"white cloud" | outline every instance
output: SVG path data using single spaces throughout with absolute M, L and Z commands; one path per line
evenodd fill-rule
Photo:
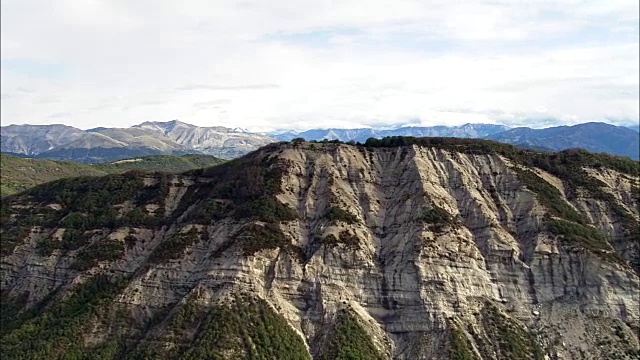
M 61 1 L 8 0 L 1 2 L 2 123 L 47 123 L 51 118 L 84 128 L 99 126 L 128 126 L 142 121 L 178 119 L 200 125 L 221 125 L 263 130 L 285 128 L 385 126 L 397 122 L 456 124 L 467 122 L 521 122 L 527 119 L 555 118 L 564 123 L 609 119 L 638 120 L 638 2 L 617 0 L 519 1 L 346 1 L 336 2 L 296 1 L 244 2 L 230 1 Z M 42 76 L 51 67 L 60 73 L 56 76 Z M 439 109 L 470 109 L 474 111 L 443 111 Z

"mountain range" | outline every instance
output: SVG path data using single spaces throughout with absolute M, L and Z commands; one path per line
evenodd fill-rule
M 212 167 L 175 174 L 132 172 L 87 178 L 59 179 L 2 199 L 0 230 L 0 282 L 1 288 L 0 354 L 3 359 L 296 359 L 449 360 L 637 359 L 640 355 L 640 263 L 639 162 L 622 157 L 571 150 L 550 154 L 485 140 L 398 137 L 367 141 L 364 145 L 304 142 L 269 144 L 245 156 Z
M 63 125 L 12 125 L 0 128 L 1 151 L 12 155 L 60 160 L 71 160 L 88 163 L 112 161 L 149 155 L 177 155 L 190 153 L 211 155 L 226 159 L 239 156 L 275 140 L 267 136 L 223 127 L 199 127 L 175 120 L 167 122 L 147 122 L 128 128 L 98 128 L 83 130 Z
M 482 124 L 467 124 L 459 126 L 452 126 L 412 127 L 414 126 L 401 127 L 393 129 L 375 129 L 371 128 L 349 129 L 340 129 L 336 128 L 326 129 L 313 129 L 298 133 L 290 130 L 281 133 L 279 132 L 270 135 L 277 139 L 285 141 L 289 141 L 295 138 L 301 138 L 318 141 L 325 140 L 339 140 L 345 142 L 352 140 L 358 142 L 363 143 L 369 138 L 381 138 L 389 136 L 439 137 L 482 138 L 489 135 L 505 131 L 510 128 L 504 125 Z
M 477 138 L 490 139 L 540 151 L 559 151 L 571 148 L 583 148 L 593 152 L 605 152 L 638 160 L 639 136 L 637 128 L 630 128 L 595 122 L 568 126 L 551 127 L 546 129 L 510 128 L 503 125 L 485 124 L 467 124 L 459 126 L 403 127 L 388 129 L 361 128 L 357 129 L 314 129 L 301 132 L 290 130 L 267 134 L 253 133 L 243 129 L 219 127 L 199 127 L 175 120 L 167 122 L 147 122 L 127 128 L 99 128 L 83 130 L 63 125 L 12 125 L 1 128 L 1 152 L 20 156 L 95 163 L 158 154 L 207 154 L 226 159 L 238 157 L 269 143 L 280 141 L 288 141 L 298 138 L 317 141 L 327 140 L 352 141 L 363 143 L 369 138 L 380 138 L 393 136 Z
M 594 152 L 602 152 L 629 157 L 637 161 L 639 157 L 640 137 L 637 131 L 628 128 L 601 123 L 587 123 L 571 126 L 563 126 L 543 129 L 517 128 L 485 136 L 489 139 L 525 147 L 543 147 L 556 151 L 571 148 L 582 148 Z
M 367 128 L 359 129 L 314 129 L 298 133 L 293 131 L 270 134 L 280 140 L 289 141 L 295 138 L 302 138 L 309 141 L 338 140 L 345 142 L 352 140 L 363 143 L 369 138 L 381 138 L 389 136 L 436 137 L 479 138 L 494 140 L 536 150 L 557 151 L 573 148 L 582 148 L 594 152 L 603 152 L 621 156 L 626 156 L 638 161 L 639 155 L 640 137 L 636 127 L 623 127 L 604 123 L 593 122 L 576 125 L 552 127 L 544 129 L 534 129 L 525 127 L 511 128 L 502 125 L 482 124 L 467 124 L 459 126 L 407 127 L 379 130 Z

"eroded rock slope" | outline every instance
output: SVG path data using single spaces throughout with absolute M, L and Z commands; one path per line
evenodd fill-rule
M 639 353 L 638 162 L 580 152 L 538 154 L 488 142 L 443 140 L 407 145 L 379 141 L 363 146 L 306 143 L 270 145 L 228 164 L 178 175 L 131 173 L 123 175 L 56 181 L 2 201 L 2 353 L 10 355 L 23 354 L 23 358 L 77 356 L 112 358 L 150 358 L 479 359 L 578 359 L 635 358 Z

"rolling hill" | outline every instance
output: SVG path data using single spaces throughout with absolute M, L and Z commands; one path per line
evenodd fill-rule
M 7 196 L 43 183 L 63 178 L 86 176 L 98 176 L 113 173 L 121 173 L 132 170 L 138 170 L 152 172 L 156 171 L 177 173 L 193 169 L 213 166 L 223 162 L 223 160 L 207 155 L 185 155 L 179 156 L 157 155 L 121 160 L 109 163 L 93 164 L 84 164 L 71 161 L 61 161 L 41 159 L 22 158 L 6 154 L 0 154 L 0 196 Z

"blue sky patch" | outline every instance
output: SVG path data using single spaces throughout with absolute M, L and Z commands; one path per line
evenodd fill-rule
M 56 77 L 62 75 L 64 72 L 64 64 L 44 63 L 28 59 L 11 59 L 9 60 L 1 60 L 1 66 L 4 71 L 10 72 L 21 75 L 24 75 L 32 77 Z

